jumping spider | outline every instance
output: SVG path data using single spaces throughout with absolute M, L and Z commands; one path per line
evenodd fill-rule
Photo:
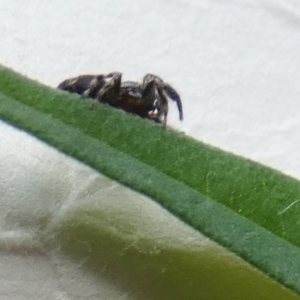
M 168 110 L 168 97 L 177 103 L 179 114 L 179 119 L 182 120 L 183 116 L 182 105 L 180 97 L 173 87 L 166 83 L 158 76 L 150 74 L 145 75 L 142 83 L 130 81 L 122 82 L 122 74 L 117 72 L 112 73 L 97 75 L 83 75 L 73 78 L 65 80 L 58 85 L 58 88 L 64 90 L 81 95 L 81 96 L 95 99 L 95 101 L 106 103 L 113 107 L 120 108 L 127 112 L 135 114 L 143 118 L 146 118 L 166 126 Z

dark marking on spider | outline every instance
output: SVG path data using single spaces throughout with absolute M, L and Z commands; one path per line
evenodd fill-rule
M 122 109 L 129 113 L 135 114 L 143 118 L 149 119 L 165 126 L 167 122 L 168 108 L 168 98 L 176 102 L 179 113 L 179 119 L 183 120 L 183 113 L 181 100 L 179 95 L 174 88 L 159 77 L 152 74 L 146 74 L 143 79 L 142 83 L 131 81 L 122 82 L 122 74 L 117 72 L 112 73 L 97 75 L 83 75 L 73 78 L 65 80 L 58 85 L 58 88 L 64 90 L 81 95 L 81 96 L 95 99 L 95 102 L 102 102 L 114 107 Z

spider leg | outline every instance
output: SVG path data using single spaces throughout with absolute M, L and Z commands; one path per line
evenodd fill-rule
M 159 76 L 149 73 L 148 73 L 144 76 L 143 80 L 143 84 L 145 87 L 147 83 L 152 80 L 156 80 L 156 82 L 160 82 L 163 83 L 163 81 Z
M 105 83 L 104 76 L 105 75 L 97 75 L 99 76 L 94 76 L 94 77 L 90 82 L 89 87 L 82 93 L 82 97 L 85 98 L 95 98 L 100 89 L 102 88 Z
M 164 91 L 171 99 L 177 103 L 178 110 L 179 112 L 179 116 L 180 120 L 183 120 L 183 114 L 182 103 L 179 95 L 175 90 L 173 87 L 166 83 L 163 83 L 163 87 Z
M 115 72 L 115 73 L 111 73 L 110 75 L 112 74 L 112 79 L 106 83 L 105 84 L 100 90 L 96 98 L 99 102 L 105 102 L 113 106 L 116 104 L 119 99 L 120 94 L 121 90 L 121 82 L 122 74 L 120 73 Z
M 159 84 L 157 84 L 156 87 L 159 97 L 158 113 L 158 117 L 165 128 L 167 122 L 168 108 L 168 101 L 166 96 L 165 95 L 163 87 Z
M 177 103 L 178 110 L 179 112 L 179 117 L 181 121 L 183 118 L 183 114 L 182 103 L 179 95 L 173 87 L 167 83 L 164 82 L 159 76 L 148 73 L 144 77 L 143 83 L 145 87 L 147 83 L 152 81 L 153 79 L 155 82 L 156 88 L 159 95 L 164 104 L 166 100 L 166 98 L 164 95 L 164 93 L 170 98 Z M 161 87 L 160 92 L 158 87 Z
M 105 79 L 113 76 L 113 72 L 108 74 L 94 75 L 83 75 L 65 80 L 58 85 L 58 88 L 72 93 L 76 93 L 80 95 L 85 98 L 89 97 L 92 98 L 96 98 L 97 95 L 100 90 L 105 84 L 106 83 Z
M 144 78 L 143 83 L 143 88 L 142 97 L 146 102 L 148 106 L 148 118 L 158 123 L 162 123 L 165 128 L 166 123 L 166 119 L 168 108 L 167 100 L 165 96 L 163 95 L 162 91 L 157 83 L 157 80 L 155 76 L 151 74 L 147 74 Z
M 142 94 L 142 98 L 143 98 L 149 103 L 153 104 L 156 99 L 156 85 L 155 80 L 156 79 L 152 78 L 148 80 L 146 82 L 144 77 Z
M 94 77 L 90 82 L 89 88 L 84 91 L 84 93 L 82 93 L 82 97 L 86 98 L 90 97 L 91 98 L 96 98 L 100 90 L 104 87 L 106 83 L 105 79 L 113 77 L 115 73 L 110 73 L 106 74 L 103 74 L 94 76 Z
M 80 95 L 81 95 L 89 88 L 91 83 L 95 76 L 93 75 L 82 75 L 80 76 L 68 79 L 65 80 L 58 85 L 58 88 L 63 90 L 68 91 L 72 93 L 76 93 Z
M 159 77 L 155 75 L 149 73 L 144 76 L 143 83 L 143 97 L 149 101 L 153 105 L 153 109 L 149 111 L 149 118 L 159 123 L 162 123 L 164 127 L 166 126 L 168 110 L 168 101 L 165 95 L 164 90 L 164 84 L 163 80 Z

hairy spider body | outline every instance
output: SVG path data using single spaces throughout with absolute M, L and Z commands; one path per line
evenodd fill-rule
M 155 75 L 149 74 L 145 75 L 142 83 L 130 81 L 122 82 L 122 74 L 117 72 L 102 75 L 82 75 L 74 78 L 68 79 L 59 84 L 58 88 L 87 97 L 95 99 L 95 101 L 106 103 L 114 107 L 122 109 L 127 112 L 135 114 L 143 118 L 146 118 L 156 122 L 161 123 L 165 126 L 167 121 L 168 107 L 168 98 L 169 98 L 176 102 L 178 108 L 180 121 L 183 119 L 182 103 L 180 97 L 173 87 L 163 81 L 162 79 Z

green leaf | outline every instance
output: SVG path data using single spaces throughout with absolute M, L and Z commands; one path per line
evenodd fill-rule
M 300 238 L 299 221 L 300 203 L 298 204 L 300 185 L 299 181 L 264 166 L 197 141 L 171 130 L 164 130 L 158 125 L 101 104 L 94 109 L 90 109 L 90 100 L 46 87 L 1 67 L 0 72 L 0 118 L 33 134 L 64 152 L 78 159 L 104 174 L 135 190 L 149 196 L 182 220 L 220 245 L 233 252 L 272 278 L 300 294 Z M 95 222 L 85 222 L 90 219 L 90 212 L 87 212 L 72 234 L 66 236 L 79 240 L 78 232 L 84 228 L 85 242 L 91 242 L 86 224 L 95 224 Z M 189 265 L 183 262 L 190 254 L 185 253 L 186 257 L 181 254 L 167 254 L 165 258 L 170 257 L 176 258 L 179 265 Z M 97 232 L 95 225 L 91 225 L 96 239 L 101 239 L 101 231 Z M 194 277 L 201 268 L 200 262 L 192 273 Z M 284 299 L 296 299 L 287 293 Z M 145 256 L 139 261 L 140 265 L 146 260 Z M 70 231 L 69 220 L 65 226 Z M 68 250 L 68 239 L 64 239 Z

